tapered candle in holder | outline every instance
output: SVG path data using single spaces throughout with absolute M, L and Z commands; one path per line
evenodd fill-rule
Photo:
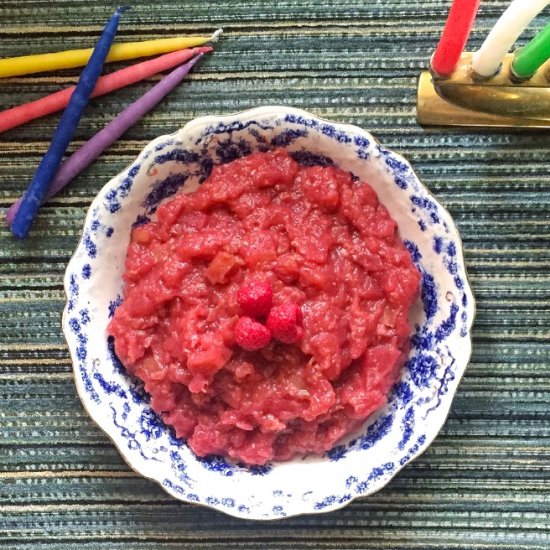
M 419 80 L 417 104 L 417 118 L 420 124 L 444 126 L 515 127 L 545 128 L 550 126 L 550 68 L 545 65 L 550 56 L 550 24 L 525 46 L 509 53 L 526 28 L 550 1 L 546 0 L 514 0 L 498 20 L 479 49 L 476 53 L 464 52 L 480 2 L 476 0 L 454 0 L 439 43 L 432 57 L 429 70 L 423 71 Z

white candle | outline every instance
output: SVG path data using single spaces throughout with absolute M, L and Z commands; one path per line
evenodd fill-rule
M 501 16 L 478 51 L 475 52 L 472 58 L 472 68 L 475 74 L 484 77 L 493 76 L 498 70 L 504 57 L 528 25 L 550 2 L 550 0 L 514 0 Z

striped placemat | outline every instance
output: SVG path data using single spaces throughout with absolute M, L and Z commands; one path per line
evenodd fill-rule
M 226 32 L 215 54 L 203 60 L 188 80 L 75 181 L 71 188 L 45 206 L 28 240 L 16 243 L 2 224 L 0 231 L 0 542 L 1 548 L 202 549 L 228 548 L 535 549 L 550 549 L 550 214 L 549 133 L 422 129 L 415 121 L 415 84 L 436 42 L 450 1 L 444 0 L 322 0 L 248 1 L 163 0 L 135 3 L 121 27 L 120 38 L 137 40 L 179 34 L 209 33 L 220 25 Z M 463 237 L 468 269 L 478 302 L 473 358 L 442 434 L 425 454 L 399 474 L 382 492 L 333 513 L 265 523 L 245 522 L 173 500 L 156 486 L 130 471 L 113 446 L 85 414 L 76 396 L 70 362 L 60 328 L 63 271 L 76 244 L 87 207 L 101 186 L 135 157 L 146 142 L 200 115 L 231 112 L 265 104 L 295 105 L 335 121 L 354 123 L 371 131 L 386 145 L 408 156 L 421 178 L 455 218 Z M 91 46 L 112 9 L 112 2 L 81 0 L 1 0 L 0 5 L 0 55 L 7 56 Z M 52 116 L 0 135 L 0 207 L 7 207 L 25 187 L 49 140 L 58 117 Z M 0 109 L 75 82 L 78 70 L 0 80 Z M 79 128 L 73 149 L 94 133 L 116 113 L 151 86 L 149 81 L 92 102 Z M 508 2 L 484 0 L 471 47 L 479 44 Z M 535 26 L 546 23 L 548 10 Z

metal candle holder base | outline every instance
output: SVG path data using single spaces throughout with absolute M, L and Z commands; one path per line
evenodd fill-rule
M 472 53 L 464 53 L 457 68 L 449 78 L 439 78 L 428 71 L 423 71 L 419 79 L 417 103 L 417 119 L 421 125 L 496 127 L 513 127 L 546 128 L 550 127 L 550 65 L 543 65 L 531 79 L 519 83 L 511 73 L 512 54 L 508 54 L 503 61 L 501 69 L 495 76 L 487 79 L 481 78 L 472 73 L 471 62 Z

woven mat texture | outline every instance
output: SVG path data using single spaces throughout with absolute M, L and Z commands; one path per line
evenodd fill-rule
M 550 132 L 420 128 L 415 119 L 415 81 L 435 47 L 450 2 L 446 0 L 282 0 L 162 1 L 136 2 L 121 24 L 118 40 L 138 40 L 180 34 L 208 34 L 219 26 L 226 31 L 215 53 L 202 62 L 185 82 L 43 209 L 29 239 L 17 243 L 0 224 L 0 547 L 12 549 L 260 549 L 550 549 Z M 237 520 L 207 509 L 182 504 L 130 470 L 109 440 L 85 414 L 76 394 L 71 364 L 60 327 L 64 296 L 61 277 L 77 242 L 89 202 L 109 178 L 127 166 L 150 139 L 175 130 L 197 115 L 235 112 L 268 103 L 300 107 L 332 120 L 356 124 L 373 132 L 385 145 L 406 155 L 425 184 L 451 212 L 464 239 L 466 261 L 478 305 L 473 356 L 443 431 L 425 454 L 402 471 L 384 490 L 334 513 L 265 523 Z M 0 0 L 0 56 L 10 56 L 92 46 L 115 4 L 102 0 Z M 23 191 L 48 144 L 58 117 L 53 115 L 0 135 L 0 207 L 5 208 Z M 32 99 L 76 82 L 78 70 L 0 80 L 0 109 Z M 79 127 L 71 151 L 97 131 L 121 109 L 146 91 L 158 78 L 92 101 Z M 509 1 L 485 0 L 469 47 L 477 47 Z M 547 9 L 521 41 L 548 21 Z

